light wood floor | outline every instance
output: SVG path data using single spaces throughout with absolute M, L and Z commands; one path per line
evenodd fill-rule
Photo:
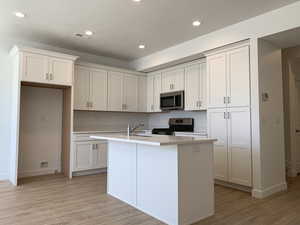
M 162 223 L 146 215 L 118 200 L 105 194 L 106 190 L 106 174 L 81 177 L 77 177 L 70 181 L 60 175 L 39 177 L 21 180 L 22 185 L 16 188 L 5 182 L 0 182 L 0 225 L 7 225 L 112 225 L 161 225 Z M 300 178 L 289 181 L 289 188 L 288 192 L 277 194 L 269 198 L 262 200 L 258 200 L 251 198 L 250 194 L 218 186 L 215 187 L 216 195 L 216 215 L 196 224 L 198 225 L 300 225 Z

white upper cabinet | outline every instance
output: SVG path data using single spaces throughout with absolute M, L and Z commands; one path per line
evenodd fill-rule
M 150 112 L 160 112 L 160 98 L 162 82 L 162 76 L 159 72 L 158 74 L 153 74 L 148 76 L 147 81 L 147 111 Z
M 216 55 L 208 57 L 207 60 L 207 68 L 208 90 L 208 107 L 212 108 L 217 107 L 226 107 L 227 88 L 226 87 L 227 80 L 226 79 L 226 55 L 225 53 L 221 53 Z
M 207 57 L 207 61 L 208 91 L 208 108 L 227 107 L 244 107 L 250 105 L 250 72 L 249 49 L 247 45 L 242 47 L 238 48 L 213 55 Z
M 147 78 L 147 112 L 153 112 L 154 110 L 154 77 L 153 75 L 149 75 Z
M 246 107 L 250 105 L 250 67 L 249 46 L 244 47 L 227 52 L 228 68 L 228 94 L 227 92 L 228 98 L 228 107 L 242 107 L 246 106 Z
M 162 83 L 162 75 L 160 74 L 158 74 L 154 76 L 153 88 L 154 96 L 154 101 L 153 99 L 154 107 L 153 105 L 154 112 L 161 112 L 160 105 L 160 94 L 162 93 L 161 89 Z
M 36 49 L 30 48 L 22 48 L 20 49 L 16 47 L 16 51 L 19 51 L 21 60 L 22 67 L 21 74 L 21 81 L 37 83 L 70 86 L 74 85 L 73 84 L 73 74 L 74 62 L 77 57 L 63 54 L 59 53 Z
M 148 94 L 147 85 L 147 77 L 145 76 L 139 76 L 138 79 L 138 112 L 147 112 L 147 105 L 148 107 L 147 100 L 147 92 Z
M 102 70 L 94 70 L 90 71 L 90 92 L 89 107 L 93 110 L 99 111 L 103 111 L 107 110 L 107 72 Z
M 122 111 L 124 107 L 123 104 L 123 74 L 119 72 L 114 72 L 110 71 L 108 74 L 108 111 Z
M 199 110 L 206 109 L 206 63 L 196 63 L 198 64 L 189 65 L 185 67 L 185 110 Z
M 74 95 L 74 109 L 79 110 L 85 110 L 89 109 L 90 89 L 90 70 L 86 69 L 88 68 L 80 67 L 76 66 L 75 68 Z
M 23 71 L 21 79 L 23 81 L 34 82 L 43 83 L 47 83 L 49 80 L 49 76 L 48 69 L 49 71 L 48 57 L 43 55 L 38 54 L 24 53 L 23 56 Z
M 49 83 L 61 85 L 69 85 L 71 86 L 73 82 L 73 62 L 69 60 L 61 59 L 60 58 L 48 57 L 49 67 L 49 78 L 50 82 Z
M 168 71 L 162 73 L 162 82 L 161 80 L 162 86 L 162 93 L 168 92 L 179 91 L 184 90 L 184 70 L 183 68 L 179 68 L 177 69 L 176 69 Z
M 134 75 L 124 74 L 123 77 L 123 103 L 122 107 L 123 111 L 133 112 L 137 112 L 138 110 L 138 77 Z
M 103 111 L 107 110 L 107 72 L 102 70 L 98 70 L 91 68 L 84 67 L 80 66 L 76 66 L 75 69 L 74 95 L 74 109 L 79 110 L 84 110 Z

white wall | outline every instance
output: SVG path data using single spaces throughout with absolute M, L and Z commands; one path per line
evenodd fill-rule
M 260 97 L 264 93 L 269 94 L 269 99 L 266 101 L 262 101 L 262 97 L 259 98 L 260 104 L 260 157 L 261 169 L 260 173 L 261 185 L 260 189 L 254 189 L 253 192 L 254 196 L 259 197 L 264 197 L 281 190 L 285 190 L 287 187 L 285 173 L 285 155 L 284 132 L 283 94 L 282 64 L 281 49 L 280 49 L 268 42 L 263 40 L 258 40 L 258 67 L 259 89 Z
M 178 111 L 174 111 L 172 112 L 164 113 L 160 113 L 150 114 L 149 117 L 149 127 L 150 129 L 157 128 L 166 128 L 170 126 L 168 124 L 169 118 L 194 118 L 195 128 L 194 126 L 194 131 L 197 132 L 207 132 L 207 120 L 206 111 L 190 112 Z
M 4 45 L 3 46 L 0 41 L 0 109 L 1 107 L 0 114 L 0 141 L 1 145 L 0 152 L 0 180 L 7 179 L 9 171 L 9 165 L 10 143 L 10 113 L 11 105 L 10 107 L 11 91 L 11 78 L 9 69 L 9 59 L 7 56 L 8 51 L 8 47 Z
M 300 173 L 300 152 L 299 148 L 300 144 L 300 134 L 296 133 L 296 129 L 300 129 L 300 46 L 283 49 L 283 54 L 282 58 L 283 64 L 284 86 L 285 127 L 285 135 L 286 157 L 288 169 L 288 174 L 293 177 Z M 299 81 L 296 81 L 296 77 L 298 77 Z
M 10 65 L 10 61 L 8 55 L 9 51 L 15 44 L 39 48 L 56 51 L 69 54 L 74 54 L 81 57 L 81 60 L 89 62 L 124 68 L 130 68 L 128 63 L 123 61 L 111 58 L 82 53 L 80 52 L 59 48 L 39 43 L 27 42 L 20 40 L 15 39 L 11 39 L 0 37 L 0 109 L 0 141 L 1 145 L 0 152 L 0 180 L 4 180 L 8 178 L 9 171 L 10 143 L 10 121 L 15 118 L 11 118 L 11 104 L 12 82 L 12 77 Z
M 148 129 L 148 114 L 140 113 L 134 113 L 112 112 L 95 112 L 79 111 L 75 111 L 74 116 L 74 131 L 126 131 L 128 124 L 135 125 L 133 124 L 139 125 L 137 124 L 142 123 L 146 126 L 140 129 Z
M 300 27 L 299 13 L 300 9 L 300 1 L 294 3 L 273 11 L 264 14 L 241 22 L 202 36 L 175 46 L 163 50 L 142 58 L 133 61 L 132 66 L 140 71 L 149 71 L 162 65 L 171 63 L 183 59 L 191 59 L 197 57 L 199 58 L 199 54 L 212 49 L 244 40 L 254 38 L 258 38 L 295 28 Z
M 25 177 L 38 175 L 51 174 L 61 171 L 62 138 L 62 124 L 63 102 L 63 89 L 58 89 L 42 88 L 23 86 L 21 90 L 20 137 L 19 163 L 18 170 L 19 177 Z M 44 168 L 41 168 L 40 162 L 48 162 L 48 166 Z

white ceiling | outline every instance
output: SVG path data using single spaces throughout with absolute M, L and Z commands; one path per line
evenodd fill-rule
M 277 46 L 281 48 L 286 48 L 298 46 L 300 45 L 300 28 L 296 28 L 298 29 L 294 29 L 282 32 L 268 36 L 264 37 L 263 39 L 271 42 Z
M 118 58 L 126 60 L 131 60 L 151 54 L 155 52 L 194 38 L 227 26 L 297 1 L 298 0 L 144 0 L 140 3 L 135 3 L 131 0 L 24 0 L 0 0 L 0 32 L 2 36 L 22 38 L 29 41 L 36 41 L 52 45 L 90 53 Z M 74 34 L 83 32 L 87 29 L 94 31 L 95 35 L 88 39 L 75 37 Z M 27 15 L 25 19 L 19 19 L 13 16 L 13 11 L 22 11 Z M 195 29 L 192 25 L 192 21 L 197 19 L 201 20 L 203 24 Z M 140 43 L 146 44 L 146 49 L 142 50 L 137 48 Z

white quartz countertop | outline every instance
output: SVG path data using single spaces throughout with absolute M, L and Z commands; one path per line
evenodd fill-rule
M 140 144 L 151 145 L 159 146 L 172 145 L 190 144 L 194 144 L 207 143 L 217 141 L 217 139 L 213 139 L 201 137 L 192 137 L 172 136 L 166 135 L 144 136 L 129 136 L 121 134 L 98 134 L 96 135 L 92 135 L 91 138 L 95 139 L 112 141 L 123 142 Z

